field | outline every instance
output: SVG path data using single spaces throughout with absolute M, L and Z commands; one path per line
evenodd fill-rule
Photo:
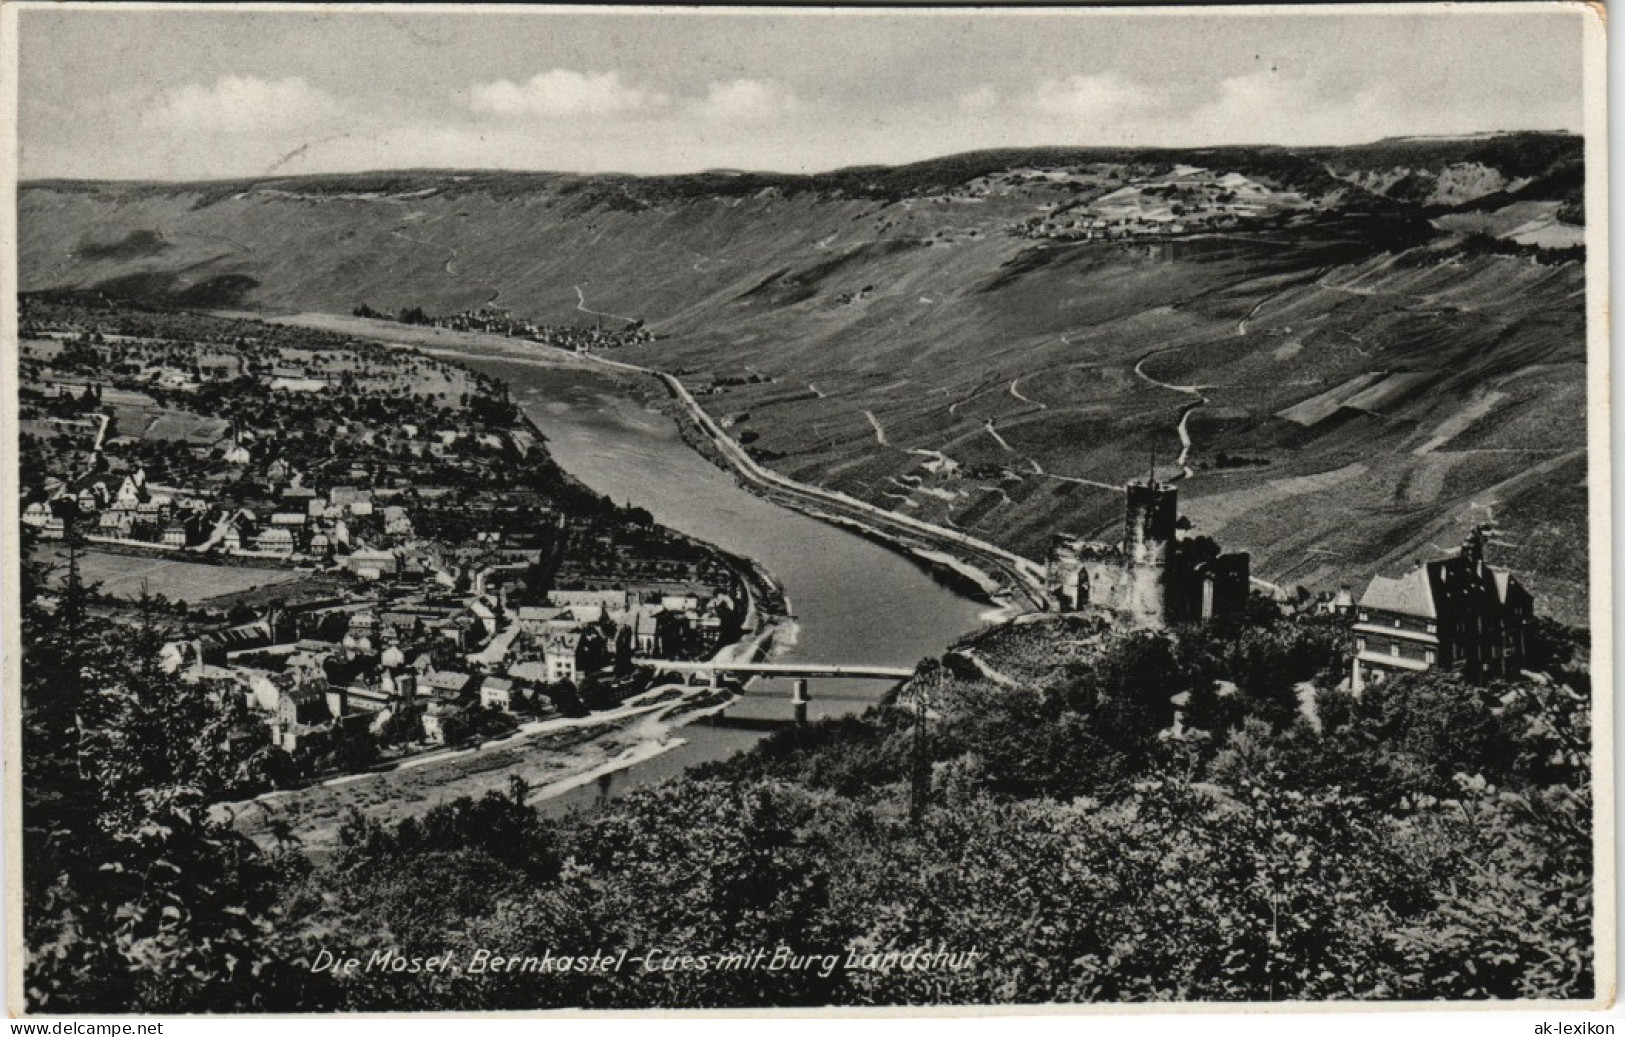
M 144 583 L 149 594 L 195 605 L 220 596 L 291 583 L 310 575 L 288 569 L 212 565 L 165 557 L 127 554 L 91 549 L 83 553 L 80 565 L 83 581 L 106 594 L 133 599 L 141 595 Z M 63 555 L 59 547 L 41 549 L 37 556 L 47 563 L 60 566 Z

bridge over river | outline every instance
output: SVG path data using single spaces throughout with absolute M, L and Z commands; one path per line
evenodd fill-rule
M 856 664 L 800 662 L 779 663 L 706 661 L 694 662 L 636 658 L 632 665 L 651 669 L 658 673 L 706 675 L 713 678 L 724 673 L 753 676 L 788 678 L 840 678 L 901 680 L 913 676 L 913 668 Z
M 809 682 L 815 678 L 838 680 L 859 679 L 901 681 L 913 676 L 913 668 L 859 664 L 804 662 L 776 663 L 717 661 L 692 662 L 639 658 L 633 660 L 634 665 L 650 669 L 658 674 L 704 675 L 714 689 L 719 686 L 722 675 L 728 674 L 746 678 L 787 678 L 791 680 L 790 715 L 753 715 L 748 706 L 743 714 L 731 707 L 709 718 L 708 723 L 718 726 L 772 729 L 787 724 L 801 724 L 807 721 L 810 701 Z M 871 696 L 865 695 L 862 700 L 871 701 Z

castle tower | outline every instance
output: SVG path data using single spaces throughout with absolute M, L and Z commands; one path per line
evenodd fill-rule
M 1063 534 L 1053 535 L 1047 569 L 1049 585 L 1056 592 L 1063 610 L 1080 609 L 1087 599 L 1083 589 L 1087 584 L 1082 572 L 1082 564 L 1075 539 Z
M 1126 564 L 1125 582 L 1117 607 L 1128 616 L 1135 627 L 1162 628 L 1169 620 L 1167 605 L 1170 568 L 1174 556 L 1177 524 L 1177 491 L 1148 478 L 1144 483 L 1132 482 L 1126 488 L 1125 532 L 1122 549 Z
M 1459 550 L 1459 556 L 1467 562 L 1474 572 L 1482 574 L 1484 569 L 1484 550 L 1487 539 L 1487 535 L 1491 527 L 1482 524 L 1474 526 L 1462 543 Z
M 1126 486 L 1127 496 L 1123 550 L 1135 564 L 1162 565 L 1167 560 L 1169 546 L 1176 538 L 1177 508 L 1177 488 L 1160 484 L 1153 477 L 1144 483 L 1132 482 Z

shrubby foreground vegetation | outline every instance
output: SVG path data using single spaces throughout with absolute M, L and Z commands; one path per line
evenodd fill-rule
M 1593 994 L 1589 681 L 1571 633 L 1549 625 L 1540 636 L 1540 676 L 1479 686 L 1436 673 L 1354 695 L 1336 690 L 1347 648 L 1343 620 L 1281 616 L 1262 602 L 1238 628 L 1104 635 L 1064 619 L 1045 620 L 1049 637 L 1092 646 L 1002 683 L 955 655 L 926 663 L 895 700 L 866 714 L 782 733 L 748 753 L 555 823 L 525 804 L 525 788 L 445 805 L 393 826 L 352 818 L 338 851 L 315 860 L 289 840 L 262 849 L 208 818 L 222 783 L 211 762 L 220 720 L 206 693 L 142 664 L 157 632 L 94 619 L 70 592 L 48 601 L 32 579 L 24 589 L 24 876 L 28 1006 L 37 1012 L 382 1010 L 1160 1000 L 1587 998 Z M 554 973 L 315 973 L 316 955 L 510 955 L 751 951 L 783 945 L 805 955 L 929 948 L 983 953 L 977 967 L 957 970 Z M 1031 625 L 984 634 L 969 650 L 997 660 L 1001 639 L 1033 639 Z

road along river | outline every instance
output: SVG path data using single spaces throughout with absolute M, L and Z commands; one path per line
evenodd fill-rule
M 411 345 L 505 380 L 522 410 L 548 438 L 548 451 L 566 471 L 605 496 L 648 509 L 658 522 L 763 564 L 781 582 L 795 620 L 775 644 L 775 662 L 800 660 L 908 666 L 941 653 L 954 639 L 983 625 L 990 607 L 953 592 L 911 559 L 844 528 L 812 518 L 751 493 L 685 443 L 672 416 L 647 408 L 633 389 L 637 375 L 613 373 L 537 345 L 474 335 L 414 337 Z M 672 775 L 696 763 L 724 758 L 765 737 L 760 732 L 695 724 L 681 729 L 684 745 L 549 802 L 559 809 Z M 813 718 L 860 711 L 891 687 L 887 681 L 819 680 L 811 683 Z M 730 715 L 787 717 L 789 688 L 783 681 L 761 681 Z M 298 321 L 355 334 L 406 341 L 408 337 L 376 322 L 324 317 Z

